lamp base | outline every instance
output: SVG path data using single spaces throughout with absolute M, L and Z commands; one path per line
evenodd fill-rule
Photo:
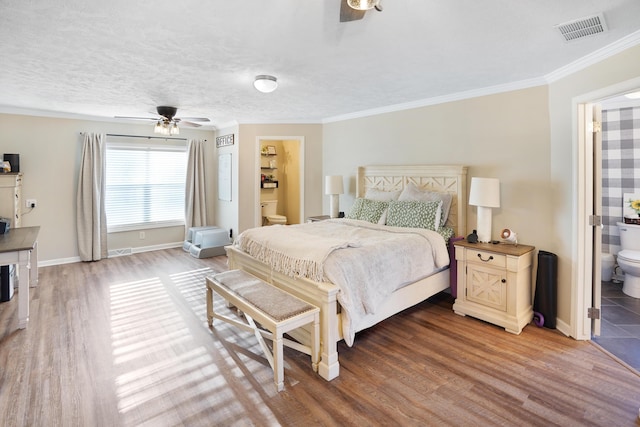
M 330 214 L 331 218 L 338 218 L 339 216 L 339 195 L 337 194 L 334 194 L 330 195 Z
M 492 209 L 487 207 L 483 207 L 479 206 L 477 209 L 477 229 L 476 227 L 479 242 L 487 243 L 491 241 L 492 215 Z

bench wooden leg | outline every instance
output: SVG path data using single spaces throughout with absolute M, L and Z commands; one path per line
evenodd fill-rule
M 320 359 L 320 334 L 319 313 L 315 313 L 312 325 L 312 329 L 311 350 L 311 354 L 312 368 L 314 372 L 318 372 L 318 363 Z
M 213 308 L 213 292 L 210 286 L 206 286 L 206 305 L 207 313 L 208 325 L 211 327 L 213 324 L 214 313 Z
M 273 345 L 274 373 L 274 380 L 276 387 L 277 391 L 282 391 L 284 388 L 284 377 L 283 354 L 283 335 L 281 331 L 277 331 L 274 335 Z

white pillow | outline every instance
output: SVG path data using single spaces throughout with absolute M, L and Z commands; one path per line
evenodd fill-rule
M 400 195 L 401 191 L 400 190 L 394 191 L 386 191 L 373 188 L 370 188 L 366 190 L 364 198 L 367 199 L 379 201 L 393 201 L 397 200 Z
M 444 193 L 423 189 L 419 189 L 413 182 L 409 182 L 405 187 L 398 199 L 398 201 L 442 201 L 442 210 L 440 226 L 444 226 L 447 221 L 452 201 L 452 195 L 449 193 Z

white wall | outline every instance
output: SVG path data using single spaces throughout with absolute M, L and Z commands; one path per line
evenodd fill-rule
M 239 156 L 238 183 L 239 194 L 238 201 L 238 210 L 239 232 L 257 225 L 256 210 L 260 199 L 259 176 L 259 160 L 258 137 L 268 139 L 284 140 L 289 139 L 303 139 L 304 194 L 303 209 L 304 216 L 319 215 L 322 211 L 323 188 L 322 183 L 323 169 L 322 154 L 323 136 L 322 124 L 274 124 L 254 125 L 242 124 L 239 128 L 238 158 Z
M 0 114 L 0 153 L 20 153 L 20 170 L 24 173 L 23 198 L 37 199 L 39 206 L 23 216 L 22 226 L 40 225 L 39 244 L 39 258 L 42 264 L 73 261 L 78 259 L 75 210 L 77 183 L 82 143 L 80 132 L 94 132 L 154 136 L 151 124 L 129 124 L 71 119 L 36 117 L 22 115 Z M 174 227 L 167 229 L 145 230 L 145 240 L 140 240 L 138 232 L 118 233 L 110 235 L 108 239 L 109 249 L 117 249 L 126 247 L 139 248 L 181 242 L 184 238 L 184 227 Z M 215 146 L 215 134 L 211 131 L 201 131 L 183 128 L 179 137 L 192 138 L 203 138 Z
M 229 146 L 223 146 L 219 148 L 215 148 L 215 144 L 209 144 L 207 152 L 207 157 L 210 162 L 207 167 L 207 172 L 211 171 L 206 182 L 211 183 L 213 196 L 211 198 L 212 207 L 210 207 L 208 212 L 215 214 L 209 218 L 209 225 L 214 225 L 230 231 L 234 237 L 238 234 L 239 224 L 238 218 L 239 180 L 239 131 L 238 126 L 234 126 L 218 130 L 217 135 L 222 136 L 232 134 L 234 135 L 234 144 Z M 231 201 L 224 201 L 219 199 L 218 190 L 218 162 L 220 154 L 232 154 Z
M 368 164 L 421 164 L 455 163 L 469 166 L 469 176 L 497 177 L 501 182 L 501 208 L 494 209 L 492 237 L 497 238 L 499 230 L 507 227 L 516 230 L 521 242 L 558 255 L 558 320 L 573 328 L 572 310 L 577 302 L 572 300 L 572 287 L 581 286 L 572 271 L 575 265 L 577 180 L 577 156 L 574 143 L 576 124 L 573 108 L 575 97 L 640 76 L 640 47 L 636 46 L 549 85 L 460 101 L 326 124 L 323 149 L 324 174 L 340 174 L 350 177 L 347 193 L 341 197 L 341 210 L 349 211 L 355 192 L 355 175 L 357 166 Z M 476 208 L 469 206 L 467 228 L 472 229 L 476 221 Z
M 348 178 L 349 185 L 340 201 L 341 209 L 348 212 L 355 195 L 355 176 L 357 166 L 371 164 L 460 164 L 469 166 L 469 176 L 493 177 L 501 180 L 501 208 L 493 210 L 493 238 L 498 238 L 500 229 L 509 227 L 516 230 L 522 242 L 544 248 L 550 238 L 549 229 L 540 225 L 551 218 L 549 170 L 549 133 L 546 86 L 528 89 L 364 118 L 325 124 L 323 154 L 326 174 L 341 174 Z M 469 207 L 467 229 L 474 229 L 476 222 L 476 208 Z
M 585 94 L 601 90 L 606 87 L 618 85 L 630 79 L 637 79 L 640 75 L 640 46 L 635 46 L 620 53 L 553 83 L 549 87 L 550 143 L 551 156 L 550 160 L 551 180 L 554 188 L 552 204 L 553 208 L 553 216 L 549 224 L 554 238 L 549 241 L 549 248 L 559 256 L 559 276 L 558 313 L 560 318 L 570 324 L 572 300 L 571 289 L 572 285 L 577 287 L 584 286 L 578 279 L 575 270 L 577 243 L 576 207 L 578 198 L 577 189 L 577 158 L 576 125 L 574 99 L 583 98 Z

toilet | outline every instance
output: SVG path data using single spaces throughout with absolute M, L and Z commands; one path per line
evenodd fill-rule
M 623 292 L 627 295 L 636 298 L 640 298 L 640 225 L 627 224 L 618 222 L 617 224 L 620 236 L 621 248 L 617 255 L 617 263 L 621 270 L 625 273 L 624 277 Z
M 263 222 L 263 225 L 286 224 L 287 222 L 287 217 L 282 215 L 277 215 L 276 213 L 278 200 L 267 200 L 261 202 L 261 206 Z

